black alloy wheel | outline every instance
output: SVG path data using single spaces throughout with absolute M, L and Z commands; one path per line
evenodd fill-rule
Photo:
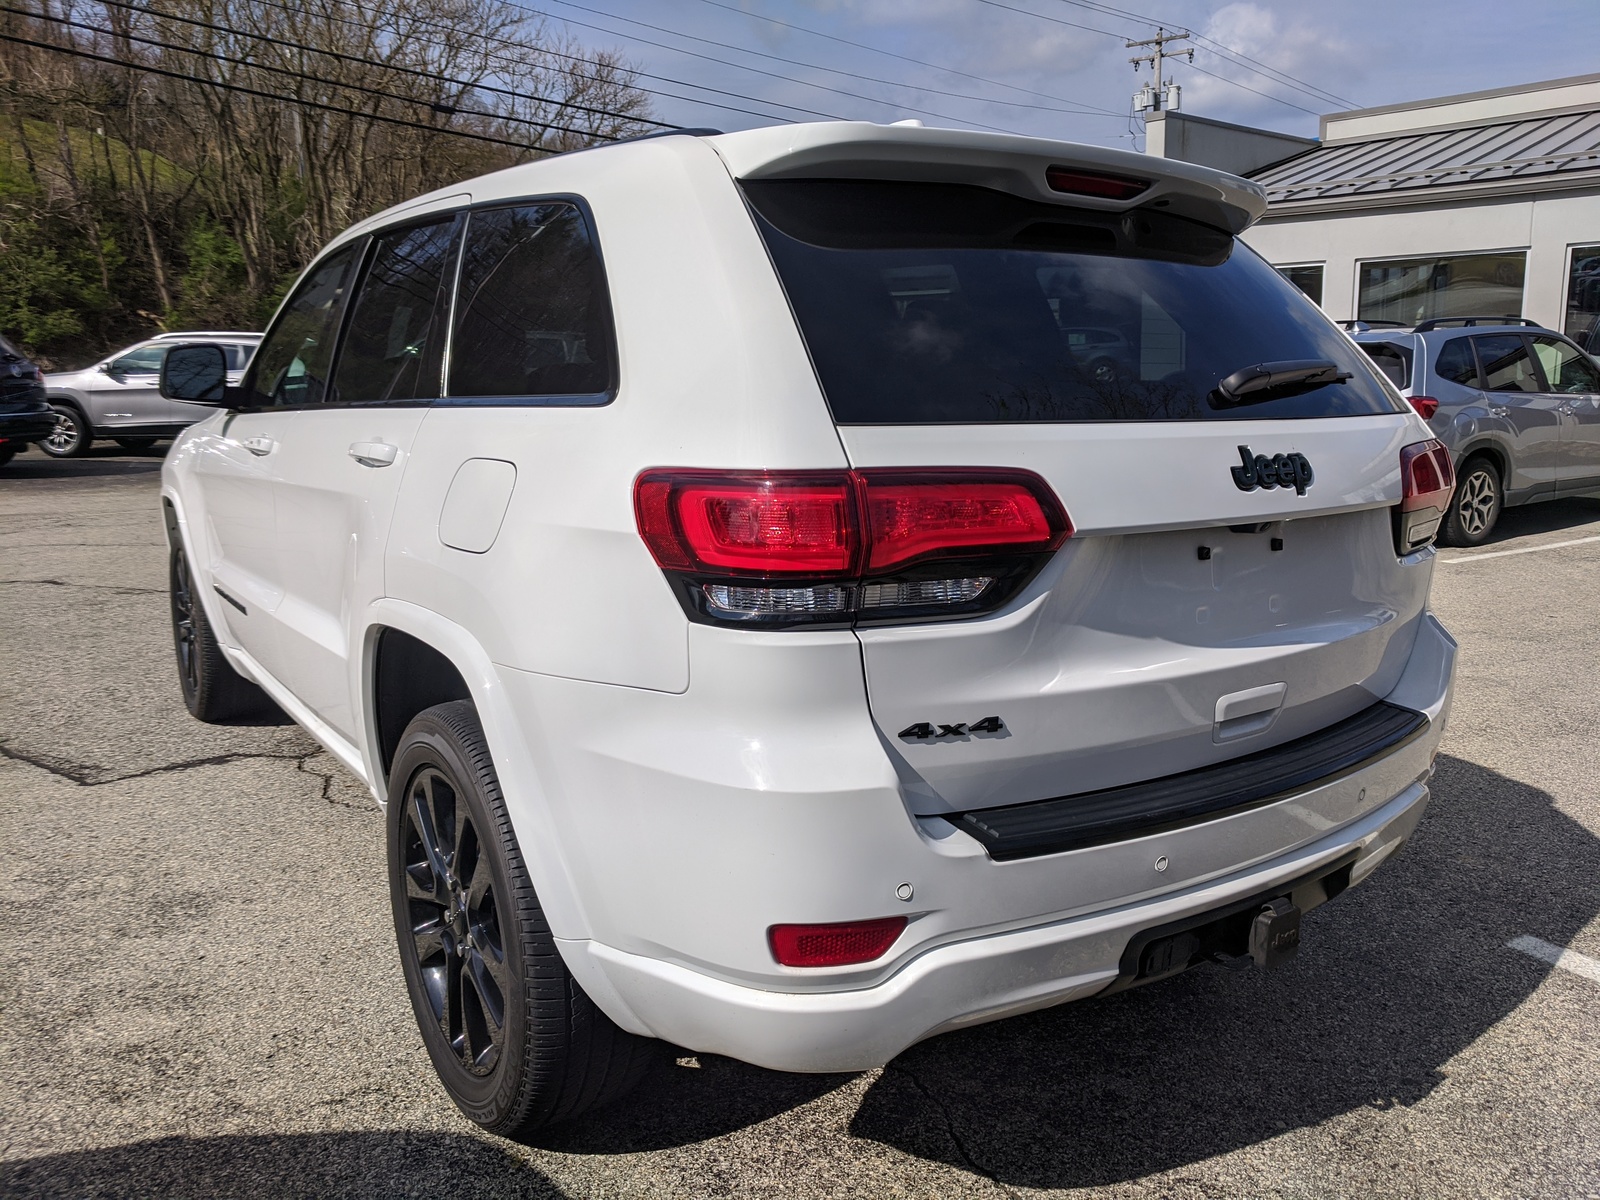
M 274 706 L 264 692 L 236 672 L 222 653 L 197 592 L 186 551 L 179 547 L 169 553 L 169 597 L 175 654 L 184 704 L 194 717 L 204 722 L 215 723 L 271 712 Z
M 504 885 L 498 886 L 468 805 L 457 793 L 450 780 L 436 767 L 426 766 L 413 775 L 400 823 L 410 942 L 432 1016 L 459 1063 L 468 1074 L 481 1078 L 489 1075 L 504 1053 L 508 996 L 512 991 L 500 913 Z
M 393 913 L 402 968 L 423 1042 L 446 1091 L 466 1116 L 497 1135 L 518 1139 L 607 1103 L 633 1087 L 654 1060 L 658 1043 L 623 1032 L 593 1005 L 561 959 L 518 848 L 475 708 L 470 701 L 455 701 L 424 710 L 405 729 L 391 770 L 387 817 L 389 870 Z
M 1485 457 L 1473 457 L 1462 465 L 1439 540 L 1445 545 L 1459 547 L 1472 547 L 1484 543 L 1493 531 L 1504 506 L 1503 492 L 1499 473 L 1493 463 Z
M 55 458 L 71 458 L 80 456 L 88 450 L 94 439 L 87 421 L 74 406 L 63 403 L 52 403 L 56 424 L 52 432 L 38 443 L 43 452 Z

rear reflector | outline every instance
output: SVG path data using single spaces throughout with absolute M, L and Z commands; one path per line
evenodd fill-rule
M 1410 404 L 1418 413 L 1424 421 L 1430 421 L 1438 410 L 1439 402 L 1436 398 L 1424 396 L 1414 396 L 1409 398 Z
M 883 956 L 900 936 L 909 921 L 905 916 L 832 924 L 810 925 L 774 925 L 768 929 L 769 945 L 778 964 L 794 967 L 831 967 L 869 962 Z
M 1401 454 L 1402 500 L 1396 511 L 1395 537 L 1397 553 L 1404 555 L 1421 548 L 1432 541 L 1446 512 L 1454 489 L 1453 463 L 1449 452 L 1436 438 L 1403 447 Z
M 1097 172 L 1089 172 L 1061 166 L 1053 166 L 1046 169 L 1046 180 L 1051 190 L 1067 194 L 1117 200 L 1132 199 L 1147 190 L 1152 185 L 1150 180 Z
M 640 535 L 695 619 L 791 624 L 968 615 L 1004 604 L 1071 533 L 1071 524 L 1049 486 L 1031 472 L 995 468 L 883 469 L 857 471 L 721 472 L 662 469 L 643 472 L 635 483 L 635 509 Z

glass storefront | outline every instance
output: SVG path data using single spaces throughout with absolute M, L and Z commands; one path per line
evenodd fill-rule
M 1359 263 L 1358 318 L 1369 321 L 1386 321 L 1409 325 L 1433 318 L 1473 316 L 1521 317 L 1526 260 L 1526 253 L 1519 251 Z
M 1591 353 L 1600 353 L 1600 245 L 1573 246 L 1570 257 L 1564 332 Z
M 1324 268 L 1322 264 L 1307 265 L 1282 266 L 1274 268 L 1285 278 L 1320 306 L 1322 302 Z

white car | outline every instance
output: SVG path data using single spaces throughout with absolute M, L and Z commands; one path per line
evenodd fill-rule
M 941 1031 L 1160 979 L 1212 958 L 1272 965 L 1297 947 L 1301 914 L 1367 878 L 1417 827 L 1449 705 L 1456 645 L 1428 609 L 1435 531 L 1453 484 L 1448 456 L 1360 350 L 1236 236 L 1266 207 L 1256 185 L 1197 166 L 1093 147 L 982 133 L 834 123 L 649 139 L 547 159 L 458 185 L 360 223 L 328 246 L 288 297 L 237 390 L 213 346 L 179 346 L 165 360 L 164 394 L 223 409 L 183 432 L 164 465 L 175 634 L 186 704 L 200 719 L 222 719 L 266 692 L 385 802 L 393 910 L 403 969 L 425 1044 L 450 1095 L 473 1120 L 510 1137 L 573 1116 L 624 1091 L 662 1042 L 796 1072 L 863 1070 Z M 1133 367 L 1104 381 L 1084 373 L 1060 333 L 1069 327 L 1117 330 Z

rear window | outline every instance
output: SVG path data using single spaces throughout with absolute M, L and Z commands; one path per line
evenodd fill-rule
M 1159 212 L 1107 214 L 1028 200 L 998 191 L 962 185 L 849 180 L 745 181 L 745 191 L 797 319 L 836 422 L 846 424 L 1151 421 L 1346 416 L 1398 412 L 1367 360 L 1276 270 L 1224 232 Z M 1270 399 L 1237 406 L 1214 402 L 1219 380 L 1260 362 L 1330 360 L 1352 376 L 1344 382 L 1273 392 Z

